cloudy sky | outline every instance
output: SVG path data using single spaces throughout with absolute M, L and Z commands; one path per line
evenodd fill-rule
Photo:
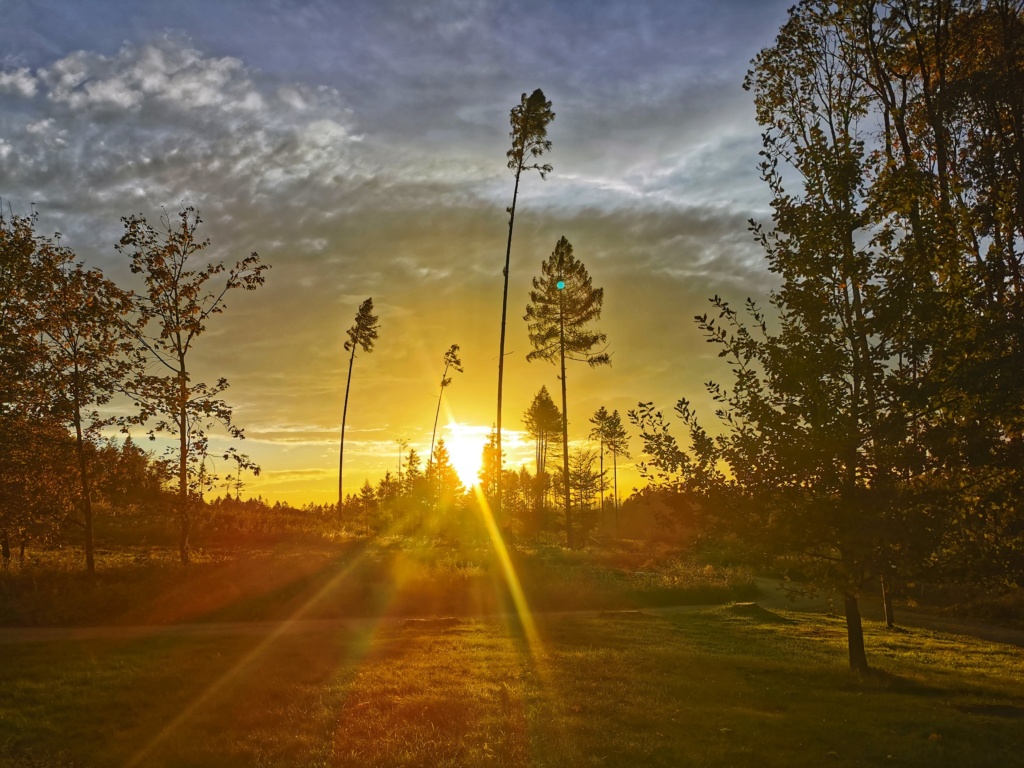
M 397 469 L 398 438 L 427 452 L 445 350 L 459 343 L 466 371 L 444 392 L 443 435 L 460 452 L 494 423 L 503 262 L 513 178 L 506 167 L 510 110 L 524 93 L 540 87 L 553 103 L 549 178 L 525 177 L 519 197 L 511 272 L 504 425 L 519 431 L 521 415 L 542 384 L 558 397 L 555 366 L 524 360 L 530 348 L 523 316 L 532 277 L 564 234 L 607 297 L 599 328 L 607 333 L 614 365 L 593 370 L 579 364 L 568 368 L 570 438 L 583 439 L 598 406 L 625 411 L 651 399 L 667 407 L 688 396 L 711 418 L 701 383 L 724 372 L 691 320 L 716 292 L 736 301 L 765 295 L 773 283 L 745 226 L 749 217 L 767 218 L 767 194 L 756 173 L 759 133 L 742 80 L 750 59 L 773 40 L 790 0 L 518 0 L 180 0 L 169 2 L 95 0 L 0 0 L 0 196 L 17 214 L 37 210 L 41 232 L 61 231 L 63 243 L 128 287 L 138 288 L 113 246 L 123 230 L 120 217 L 140 213 L 153 221 L 187 203 L 200 209 L 214 255 L 227 261 L 256 251 L 273 266 L 261 291 L 235 295 L 197 347 L 197 377 L 230 379 L 229 399 L 248 438 L 240 447 L 264 467 L 251 492 L 298 503 L 333 500 L 347 359 L 341 345 L 360 302 L 371 295 L 380 316 L 381 336 L 374 353 L 356 358 L 346 435 L 346 490 Z M 533 456 L 514 431 L 505 438 L 513 467 Z M 628 470 L 622 480 L 626 492 L 639 481 Z

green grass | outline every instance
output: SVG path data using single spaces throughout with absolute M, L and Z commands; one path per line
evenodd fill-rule
M 494 620 L 423 621 L 275 636 L 196 636 L 4 645 L 0 679 L 0 766 L 86 765 L 207 766 L 845 766 L 1006 766 L 1018 764 L 1024 747 L 1024 661 L 1023 649 L 921 630 L 892 633 L 872 623 L 866 627 L 870 659 L 883 672 L 862 682 L 845 671 L 844 624 L 831 617 L 723 607 L 657 615 L 609 612 L 595 617 L 540 617 L 540 644 L 531 645 L 519 628 Z

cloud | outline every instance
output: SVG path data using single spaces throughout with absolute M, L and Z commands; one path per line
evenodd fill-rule
M 7 72 L 0 72 L 0 93 L 13 93 L 25 98 L 30 98 L 36 95 L 38 84 L 37 79 L 33 76 L 27 68 L 21 68 Z
M 545 183 L 532 174 L 521 182 L 512 255 L 503 428 L 514 428 L 540 385 L 557 392 L 556 367 L 524 362 L 530 344 L 521 320 L 532 276 L 563 234 L 607 294 L 602 322 L 614 353 L 612 368 L 569 370 L 571 438 L 587 433 L 587 416 L 601 405 L 624 412 L 639 400 L 697 397 L 717 362 L 691 321 L 715 292 L 734 300 L 763 295 L 773 283 L 745 222 L 766 216 L 767 198 L 756 172 L 759 136 L 741 74 L 785 9 L 783 2 L 651 3 L 452 0 L 420 4 L 402 0 L 340 4 L 323 0 L 230 0 L 211 12 L 205 3 L 146 4 L 126 15 L 101 0 L 94 10 L 56 0 L 46 7 L 74 23 L 0 34 L 11 52 L 0 63 L 0 194 L 24 212 L 34 200 L 45 231 L 61 230 L 64 243 L 129 287 L 139 287 L 112 246 L 121 235 L 120 216 L 142 212 L 153 222 L 183 202 L 200 207 L 212 258 L 231 260 L 255 250 L 274 267 L 256 293 L 235 295 L 195 348 L 196 380 L 230 379 L 227 397 L 248 438 L 243 446 L 267 471 L 335 464 L 348 361 L 341 344 L 360 301 L 372 295 L 383 326 L 376 350 L 355 360 L 346 444 L 346 476 L 354 480 L 397 467 L 394 438 L 406 436 L 426 454 L 438 393 L 441 356 L 451 343 L 461 344 L 466 370 L 444 394 L 444 413 L 483 432 L 493 423 L 503 261 L 513 180 L 505 165 L 509 111 L 522 92 L 543 86 L 558 116 L 551 127 L 553 172 Z M 326 469 L 322 493 L 336 493 Z

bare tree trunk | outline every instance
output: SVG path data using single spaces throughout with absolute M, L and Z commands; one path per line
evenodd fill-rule
M 565 353 L 564 316 L 562 306 L 564 299 L 560 292 L 560 353 L 562 408 L 563 470 L 565 515 L 567 538 L 567 548 L 574 548 L 571 505 L 568 440 L 567 430 L 568 426 Z
M 850 669 L 862 676 L 870 672 L 866 657 L 861 616 L 859 609 L 857 597 L 848 593 L 844 598 L 844 602 L 848 639 L 848 649 Z
M 617 451 L 613 449 L 613 492 L 614 496 L 613 500 L 615 531 L 617 538 L 620 534 L 619 523 L 619 501 L 617 487 Z
M 2 555 L 3 564 L 5 569 L 9 567 L 11 556 L 10 537 L 8 529 L 6 528 L 0 530 L 0 555 Z
M 507 303 L 509 279 L 510 258 L 516 203 L 522 168 L 521 160 L 516 172 L 513 199 L 512 204 L 508 210 L 510 218 L 509 223 L 505 263 L 503 273 L 504 279 L 502 313 L 500 336 L 498 370 L 497 409 L 496 429 L 497 473 L 495 501 L 495 514 L 497 518 L 501 515 L 503 482 L 502 473 L 502 412 L 503 378 L 507 313 Z
M 353 341 L 351 352 L 343 409 L 343 415 L 340 438 L 339 461 L 338 500 L 338 515 L 339 521 L 343 520 L 343 504 L 344 500 L 343 491 L 343 466 L 345 434 L 345 427 L 347 416 L 347 410 L 353 365 L 356 347 L 356 343 Z

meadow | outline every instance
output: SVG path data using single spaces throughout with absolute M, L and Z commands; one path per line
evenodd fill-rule
M 395 620 L 307 627 L 293 631 L 192 633 L 4 643 L 0 682 L 0 765 L 7 766 L 367 766 L 815 766 L 819 765 L 1002 766 L 1016 765 L 1024 745 L 1024 650 L 926 630 L 891 632 L 869 622 L 866 635 L 879 673 L 862 681 L 846 672 L 843 623 L 825 614 L 773 611 L 742 603 L 694 610 L 599 612 L 589 615 L 539 615 L 533 636 L 517 620 L 497 617 Z
M 826 610 L 789 605 L 745 567 L 646 542 L 624 541 L 573 550 L 541 542 L 511 546 L 506 560 L 488 541 L 285 531 L 201 528 L 193 563 L 185 569 L 177 561 L 171 528 L 142 531 L 145 519 L 111 518 L 103 525 L 95 582 L 81 573 L 81 552 L 71 545 L 31 551 L 23 564 L 0 573 L 0 689 L 0 766 L 815 766 L 819 765 L 1006 766 L 1019 759 L 1024 742 L 1024 648 L 927 629 L 886 630 L 880 622 L 865 623 L 874 675 L 862 680 L 846 668 L 845 624 Z M 521 600 L 509 585 L 510 572 L 521 589 Z

